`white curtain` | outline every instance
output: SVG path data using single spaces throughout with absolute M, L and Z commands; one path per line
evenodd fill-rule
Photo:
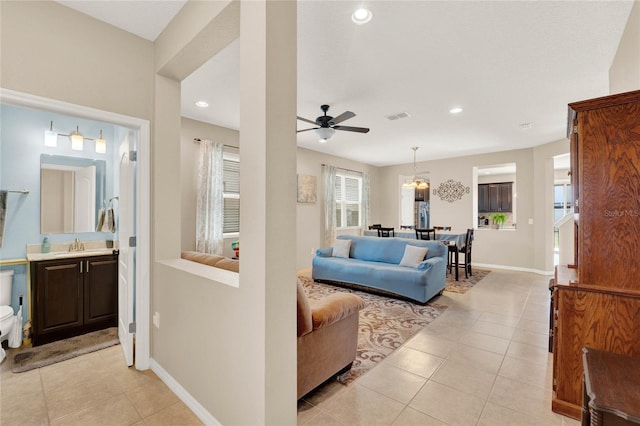
M 361 214 L 361 219 L 362 235 L 364 235 L 364 231 L 368 229 L 369 221 L 370 199 L 369 201 L 370 185 L 370 177 L 368 173 L 364 172 L 362 174 L 362 185 Z
M 324 247 L 329 247 L 333 245 L 336 235 L 336 202 L 335 195 L 336 173 L 336 168 L 333 166 L 325 165 L 323 168 L 323 172 L 325 209 L 324 216 Z
M 223 190 L 223 144 L 204 139 L 200 143 L 200 152 L 198 176 L 197 213 L 196 226 L 197 224 L 196 247 L 197 252 L 223 255 L 223 211 L 224 207 Z

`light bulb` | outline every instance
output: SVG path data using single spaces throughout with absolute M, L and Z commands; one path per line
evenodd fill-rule
M 98 139 L 96 139 L 96 143 L 95 147 L 96 153 L 102 153 L 102 154 L 106 153 L 106 141 L 104 138 L 103 140 L 102 131 L 101 129 L 100 132 Z
M 53 123 L 51 120 L 50 129 L 45 131 L 44 134 L 44 145 L 50 147 L 56 147 L 57 145 L 57 134 L 52 127 Z

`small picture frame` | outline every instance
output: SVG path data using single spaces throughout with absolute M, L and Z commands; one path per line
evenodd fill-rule
M 297 203 L 316 203 L 317 199 L 316 192 L 316 176 L 308 175 L 297 175 Z

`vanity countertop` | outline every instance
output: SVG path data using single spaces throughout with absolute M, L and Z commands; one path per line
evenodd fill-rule
M 84 247 L 85 250 L 69 251 L 69 247 L 71 243 L 51 243 L 51 252 L 45 253 L 41 253 L 41 244 L 32 244 L 27 246 L 27 261 L 33 261 L 54 260 L 68 258 L 97 256 L 118 254 L 117 242 L 112 242 L 113 247 L 107 247 L 107 241 L 101 240 L 99 241 L 80 241 Z
M 27 261 L 35 261 L 52 260 L 68 258 L 83 257 L 97 256 L 114 254 L 115 249 L 111 248 L 104 248 L 100 249 L 92 249 L 80 251 L 61 251 L 45 253 L 27 253 Z

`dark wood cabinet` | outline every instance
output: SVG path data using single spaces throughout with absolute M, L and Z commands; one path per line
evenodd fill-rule
M 489 207 L 489 185 L 485 184 L 478 184 L 478 213 L 485 213 L 490 212 Z
M 513 182 L 504 182 L 502 183 L 480 184 L 478 186 L 478 213 L 504 212 L 512 212 L 513 198 L 512 192 Z
M 118 255 L 113 255 L 72 258 L 31 262 L 32 310 L 33 333 L 32 340 L 34 346 L 117 325 L 117 309 Z
M 582 381 L 583 377 L 582 351 L 584 347 L 629 356 L 640 356 L 640 328 L 637 323 L 640 316 L 640 282 L 637 278 L 640 266 L 640 190 L 640 90 L 586 101 L 569 104 L 568 134 L 571 145 L 571 174 L 575 223 L 575 260 L 573 265 L 561 265 L 556 268 L 554 295 L 554 353 L 552 410 L 579 419 L 581 415 L 583 403 Z
M 416 188 L 415 191 L 415 201 L 429 201 L 429 188 Z

